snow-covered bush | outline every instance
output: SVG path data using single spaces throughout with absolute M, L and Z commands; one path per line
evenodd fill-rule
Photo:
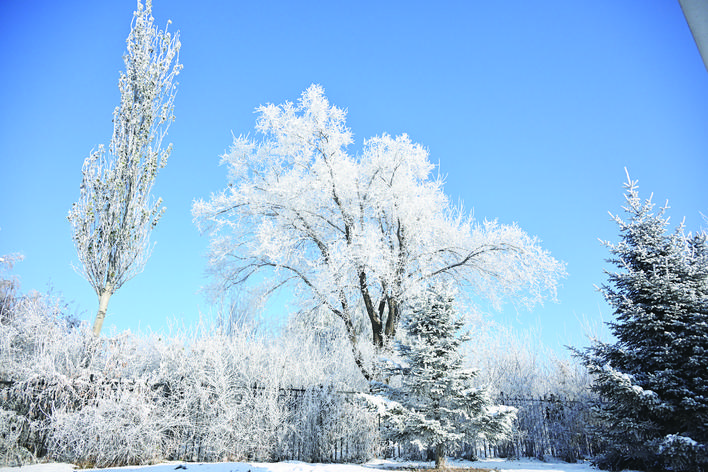
M 366 391 L 369 386 L 351 355 L 351 348 L 348 334 L 336 318 L 325 310 L 304 310 L 291 315 L 278 340 L 279 349 L 288 361 L 288 368 L 284 370 L 285 384 L 301 387 L 330 385 L 339 391 Z M 361 360 L 368 370 L 372 368 L 376 351 L 373 345 L 361 342 L 360 348 Z M 354 327 L 360 337 L 370 337 L 370 327 L 365 323 L 359 323 Z
M 11 466 L 17 466 L 33 462 L 35 457 L 27 448 L 22 446 L 27 442 L 25 437 L 31 430 L 30 422 L 26 417 L 19 415 L 13 411 L 6 410 L 5 408 L 0 408 L 0 464 Z
M 362 462 L 373 457 L 378 453 L 380 440 L 376 417 L 354 398 L 354 392 L 365 391 L 368 386 L 350 353 L 351 349 L 346 331 L 334 317 L 327 313 L 314 313 L 310 311 L 301 311 L 292 315 L 278 340 L 278 350 L 288 360 L 287 367 L 283 372 L 286 384 L 296 388 L 285 391 L 288 418 L 286 434 L 279 448 L 278 458 L 288 458 L 314 462 L 338 462 L 347 461 Z M 370 351 L 362 350 L 362 359 L 369 364 L 373 356 L 373 345 Z M 363 324 L 357 328 L 362 335 L 366 335 L 367 326 Z
M 85 405 L 75 411 L 57 410 L 51 416 L 51 431 L 48 447 L 50 456 L 55 460 L 96 467 L 106 467 L 118 465 L 151 463 L 163 458 L 161 422 L 154 403 L 147 400 L 142 388 L 135 389 L 135 385 L 120 385 L 112 395 L 97 399 L 89 405 Z
M 591 409 L 597 396 L 589 390 L 591 379 L 585 367 L 574 358 L 562 358 L 542 341 L 539 331 L 531 330 L 516 332 L 508 327 L 498 325 L 486 319 L 471 328 L 472 342 L 466 344 L 466 365 L 480 372 L 474 379 L 478 386 L 487 385 L 499 403 L 516 407 L 518 411 L 511 440 L 494 446 L 493 454 L 505 456 L 544 458 L 549 455 L 572 463 L 579 458 L 589 458 L 596 453 L 599 445 L 593 431 L 594 425 Z M 473 445 L 467 445 L 463 454 L 474 458 Z
M 186 460 L 240 460 L 245 459 L 266 460 L 271 457 L 273 447 L 282 431 L 283 415 L 278 399 L 281 383 L 283 366 L 265 341 L 247 333 L 235 333 L 231 336 L 216 333 L 193 339 L 188 348 L 167 350 L 154 380 L 165 391 L 167 408 L 173 415 L 171 458 Z
M 71 377 L 79 377 L 80 365 L 86 361 L 83 354 L 86 350 L 83 335 L 64 315 L 65 306 L 60 299 L 37 293 L 22 295 L 13 292 L 11 299 L 5 298 L 6 311 L 0 323 L 0 410 L 6 421 L 2 421 L 2 442 L 0 458 L 8 464 L 18 461 L 27 462 L 46 453 L 46 439 L 50 415 L 52 408 L 76 401 L 76 393 L 71 384 Z
M 283 443 L 282 458 L 292 458 L 309 462 L 363 462 L 375 456 L 378 451 L 380 439 L 375 416 L 356 398 L 354 392 L 335 390 L 331 385 L 327 386 L 322 385 L 300 390 L 291 390 L 289 399 L 290 413 L 288 424 L 288 433 Z
M 121 333 L 110 337 L 94 338 L 86 325 L 78 326 L 66 320 L 64 305 L 48 296 L 35 294 L 12 300 L 12 312 L 0 324 L 0 462 L 5 465 L 25 463 L 44 458 L 96 466 L 140 464 L 169 459 L 210 461 L 221 460 L 264 460 L 295 458 L 295 453 L 308 460 L 363 460 L 371 458 L 378 442 L 378 432 L 367 412 L 336 392 L 353 389 L 360 375 L 340 334 L 324 336 L 290 326 L 283 337 L 259 335 L 257 330 L 235 327 L 227 331 L 201 326 L 192 333 L 183 330 L 170 335 Z
M 588 394 L 591 379 L 584 366 L 573 358 L 564 358 L 544 343 L 539 330 L 531 329 L 520 332 L 485 319 L 472 326 L 469 333 L 471 341 L 464 346 L 466 366 L 478 370 L 479 374 L 475 379 L 479 384 L 488 385 L 496 395 L 502 394 L 507 397 L 539 398 L 549 395 L 576 399 Z

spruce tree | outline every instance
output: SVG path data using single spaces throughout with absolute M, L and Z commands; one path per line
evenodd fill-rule
M 434 450 L 436 468 L 444 467 L 446 448 L 454 445 L 466 438 L 477 438 L 495 441 L 508 437 L 516 412 L 515 408 L 493 405 L 488 390 L 473 387 L 471 382 L 476 372 L 463 368 L 460 347 L 468 338 L 460 332 L 464 323 L 454 310 L 454 299 L 449 290 L 444 290 L 428 291 L 425 296 L 414 308 L 410 317 L 402 321 L 408 339 L 395 343 L 401 362 L 385 359 L 381 363 L 382 375 L 389 383 L 372 382 L 372 391 L 376 396 L 368 396 L 369 401 L 379 406 L 384 420 L 384 434 L 387 439 L 396 442 L 410 442 L 422 449 L 430 448 Z
M 608 282 L 600 289 L 614 311 L 616 321 L 608 323 L 616 343 L 595 342 L 579 355 L 594 377 L 593 388 L 603 400 L 598 409 L 602 435 L 607 442 L 607 448 L 597 465 L 615 470 L 629 467 L 647 470 L 669 470 L 702 471 L 707 469 L 706 446 L 708 439 L 708 273 L 708 248 L 705 234 L 687 235 L 682 225 L 672 232 L 668 231 L 669 220 L 664 207 L 655 212 L 651 199 L 641 201 L 636 184 L 628 178 L 625 195 L 627 222 L 618 216 L 613 217 L 620 229 L 620 243 L 605 242 L 612 256 L 608 261 L 617 267 L 618 272 L 607 272 Z

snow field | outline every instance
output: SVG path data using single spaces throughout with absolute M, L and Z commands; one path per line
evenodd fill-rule
M 403 463 L 380 460 L 376 460 L 362 465 L 348 464 L 313 464 L 293 461 L 274 463 L 235 463 L 231 462 L 215 463 L 167 463 L 150 466 L 136 466 L 101 469 L 84 469 L 85 472 L 113 471 L 122 472 L 172 472 L 176 471 L 193 472 L 372 472 L 378 470 L 394 470 L 414 468 L 428 468 L 431 464 L 421 463 Z M 531 459 L 517 460 L 490 459 L 472 462 L 464 461 L 450 461 L 448 466 L 456 468 L 492 469 L 501 472 L 509 471 L 518 472 L 586 472 L 599 470 L 588 463 L 543 462 Z M 77 469 L 71 464 L 40 464 L 25 466 L 18 468 L 0 468 L 0 472 L 72 472 Z

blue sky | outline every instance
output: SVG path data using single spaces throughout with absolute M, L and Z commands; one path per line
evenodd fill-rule
M 659 204 L 668 199 L 675 224 L 685 216 L 689 230 L 707 225 L 699 213 L 708 213 L 708 76 L 677 1 L 663 0 L 374 2 L 288 1 L 238 2 L 154 0 L 153 11 L 157 25 L 181 31 L 183 71 L 175 104 L 176 119 L 167 139 L 175 145 L 167 167 L 159 174 L 154 194 L 163 197 L 168 210 L 151 238 L 157 243 L 144 272 L 124 285 L 111 300 L 105 328 L 163 330 L 171 319 L 192 325 L 212 308 L 197 291 L 208 282 L 204 275 L 208 237 L 200 236 L 191 220 L 191 202 L 224 188 L 226 170 L 217 163 L 235 135 L 253 132 L 256 106 L 296 99 L 310 83 L 322 84 L 331 102 L 345 109 L 358 147 L 364 139 L 381 133 L 406 134 L 429 149 L 431 159 L 447 177 L 446 192 L 478 217 L 517 223 L 567 265 L 568 275 L 559 291 L 560 303 L 548 303 L 530 313 L 507 310 L 492 316 L 516 329 L 539 328 L 550 347 L 584 343 L 583 324 L 611 320 L 611 312 L 593 285 L 603 283 L 606 252 L 597 239 L 617 241 L 617 228 L 607 213 L 621 211 L 625 166 L 645 197 L 652 193 Z M 104 2 L 1 0 L 0 21 L 0 254 L 20 252 L 26 259 L 15 267 L 24 290 L 53 288 L 71 302 L 82 318 L 92 321 L 98 304 L 94 291 L 70 266 L 77 262 L 66 214 L 78 196 L 82 162 L 92 149 L 110 140 L 112 111 L 119 101 L 117 82 L 135 2 L 128 0 Z

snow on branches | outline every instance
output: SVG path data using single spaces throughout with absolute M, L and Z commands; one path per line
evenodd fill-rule
M 94 326 L 94 334 L 99 335 L 110 296 L 128 280 L 142 271 L 149 256 L 149 233 L 163 214 L 162 200 L 152 201 L 151 190 L 158 171 L 164 167 L 172 147 L 162 148 L 162 142 L 173 119 L 173 103 L 176 92 L 175 79 L 182 67 L 178 60 L 180 45 L 178 34 L 173 35 L 154 26 L 151 14 L 151 0 L 144 7 L 139 0 L 127 42 L 127 52 L 124 56 L 125 72 L 121 72 L 119 83 L 121 103 L 113 112 L 113 133 L 107 152 L 103 144 L 83 162 L 80 199 L 73 205 L 68 216 L 72 226 L 73 238 L 81 264 L 80 272 L 95 290 L 99 298 L 99 308 Z
M 348 332 L 356 358 L 365 377 L 372 378 L 357 347 L 359 341 L 358 318 L 363 315 L 371 328 L 372 344 L 381 349 L 395 334 L 403 309 L 431 283 L 449 281 L 496 301 L 513 296 L 530 305 L 555 292 L 556 283 L 564 273 L 564 268 L 516 225 L 504 225 L 491 221 L 480 223 L 450 203 L 443 191 L 443 181 L 433 176 L 428 151 L 405 135 L 394 137 L 385 134 L 366 140 L 359 154 L 351 155 L 352 134 L 345 122 L 345 111 L 330 104 L 320 86 L 314 84 L 303 93 L 298 103 L 259 106 L 256 130 L 262 139 L 255 141 L 243 136 L 235 139 L 230 151 L 221 158 L 228 167 L 229 186 L 206 201 L 196 201 L 192 210 L 199 228 L 212 233 L 210 263 L 219 291 L 265 279 L 273 291 L 286 286 L 298 295 L 305 308 L 323 307 L 341 320 Z
M 603 435 L 609 446 L 599 463 L 612 468 L 633 467 L 651 470 L 704 470 L 708 464 L 708 378 L 705 367 L 708 363 L 708 246 L 705 233 L 687 234 L 682 225 L 668 234 L 667 206 L 654 213 L 652 200 L 641 201 L 636 183 L 628 178 L 625 197 L 627 220 L 614 215 L 620 231 L 620 242 L 606 243 L 611 255 L 608 261 L 617 267 L 617 272 L 607 272 L 608 282 L 600 288 L 613 309 L 617 320 L 609 325 L 617 341 L 613 344 L 596 342 L 579 355 L 594 378 L 593 388 L 604 400 L 599 409 Z
M 411 316 L 404 320 L 407 338 L 396 345 L 401 362 L 382 358 L 381 367 L 386 382 L 372 382 L 372 391 L 375 395 L 364 396 L 383 417 L 386 423 L 384 433 L 387 439 L 397 442 L 406 441 L 417 445 L 421 449 L 434 448 L 436 457 L 436 469 L 444 466 L 445 449 L 467 438 L 484 439 L 492 442 L 509 437 L 513 420 L 516 414 L 516 408 L 494 405 L 488 391 L 483 388 L 476 388 L 471 384 L 476 371 L 463 368 L 460 347 L 469 338 L 459 333 L 464 321 L 458 317 L 453 305 L 454 301 L 450 291 L 446 289 L 436 291 L 429 291 L 416 305 Z

